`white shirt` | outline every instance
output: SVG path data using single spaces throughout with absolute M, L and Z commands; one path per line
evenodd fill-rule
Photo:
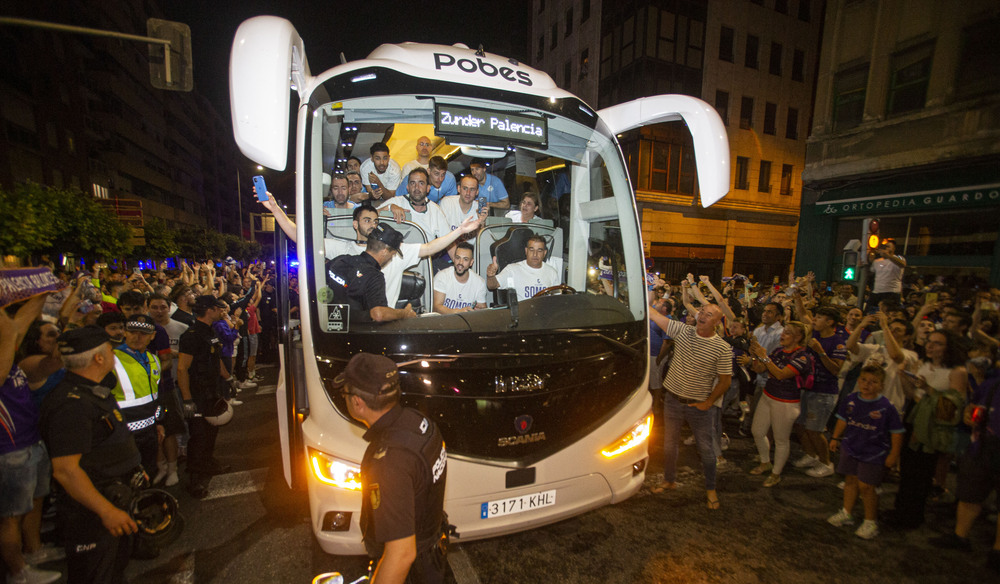
M 881 367 L 885 373 L 882 393 L 901 414 L 905 403 L 905 396 L 899 376 L 899 366 L 891 359 L 885 346 L 872 343 L 858 343 L 858 352 L 850 361 L 854 363 L 860 362 L 865 365 L 875 364 Z M 920 363 L 918 355 L 913 351 L 901 348 L 904 356 L 903 367 L 907 370 L 912 371 L 918 367 Z
M 401 176 L 403 179 L 407 179 L 411 171 L 418 167 L 423 169 L 428 170 L 430 164 L 421 164 L 418 159 L 413 159 L 405 164 L 402 168 L 401 172 Z
M 560 283 L 559 273 L 551 265 L 544 263 L 537 270 L 527 265 L 526 260 L 507 265 L 496 277 L 500 288 L 514 288 L 519 301 L 529 299 L 542 290 Z
M 478 304 L 485 304 L 487 300 L 487 288 L 485 280 L 476 273 L 471 270 L 467 272 L 469 277 L 465 283 L 458 282 L 454 272 L 454 267 L 449 267 L 438 272 L 434 277 L 434 291 L 443 293 L 445 298 L 442 304 L 448 309 L 460 309 L 474 306 Z
M 873 261 L 871 268 L 874 273 L 874 282 L 872 293 L 901 293 L 902 289 L 902 277 L 904 269 L 887 258 L 880 258 Z M 902 256 L 895 256 L 902 259 Z
M 400 167 L 394 160 L 390 160 L 385 173 L 378 173 L 370 157 L 362 163 L 359 172 L 365 185 L 369 184 L 369 173 L 375 173 L 387 189 L 395 190 L 401 182 L 402 175 Z
M 402 243 L 400 248 L 403 255 L 395 254 L 387 265 L 381 269 L 385 279 L 385 287 L 388 307 L 394 308 L 399 296 L 403 272 L 408 268 L 418 263 L 420 259 L 419 253 L 421 244 L 411 243 Z M 366 244 L 360 244 L 351 241 L 327 238 L 325 240 L 326 260 L 331 260 L 341 255 L 360 255 L 366 248 Z
M 442 197 L 439 206 L 450 226 L 450 230 L 454 230 L 468 218 L 476 218 L 478 215 L 478 202 L 474 200 L 472 203 L 468 212 L 463 212 L 461 208 L 461 197 L 457 195 Z
M 396 196 L 381 204 L 378 209 L 385 209 L 394 204 L 410 212 L 410 219 L 423 230 L 429 241 L 450 233 L 448 222 L 439 206 L 435 203 L 428 201 L 426 211 L 422 212 L 415 211 L 411 205 L 408 197 Z

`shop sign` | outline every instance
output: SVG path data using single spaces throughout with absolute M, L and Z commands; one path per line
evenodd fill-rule
M 816 202 L 816 213 L 820 215 L 852 215 L 891 212 L 906 213 L 953 207 L 992 205 L 1000 204 L 1000 184 L 967 187 L 959 190 L 947 189 L 893 195 Z

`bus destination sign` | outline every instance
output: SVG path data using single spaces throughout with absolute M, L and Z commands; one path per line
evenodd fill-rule
M 435 133 L 440 136 L 472 137 L 497 142 L 545 146 L 547 142 L 547 124 L 545 119 L 541 117 L 509 112 L 454 105 L 436 104 Z

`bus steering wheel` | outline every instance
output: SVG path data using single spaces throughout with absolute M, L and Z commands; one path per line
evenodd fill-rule
M 532 299 L 537 297 L 550 295 L 557 292 L 561 294 L 577 294 L 576 290 L 570 286 L 565 284 L 560 284 L 558 285 L 552 286 L 542 289 L 531 297 Z

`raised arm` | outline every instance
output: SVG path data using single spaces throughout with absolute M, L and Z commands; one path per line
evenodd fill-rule
M 296 225 L 289 218 L 282 208 L 277 203 L 272 194 L 267 192 L 268 200 L 260 203 L 270 211 L 281 229 L 292 242 L 296 243 Z
M 463 235 L 479 229 L 481 223 L 485 218 L 486 214 L 485 210 L 477 217 L 472 217 L 466 218 L 461 225 L 449 233 L 424 244 L 421 244 L 419 253 L 420 257 L 428 257 L 437 253 L 445 249 Z
M 714 299 L 726 318 L 728 323 L 734 322 L 737 318 L 724 298 L 711 282 L 709 276 L 701 275 L 700 279 L 708 288 Z

